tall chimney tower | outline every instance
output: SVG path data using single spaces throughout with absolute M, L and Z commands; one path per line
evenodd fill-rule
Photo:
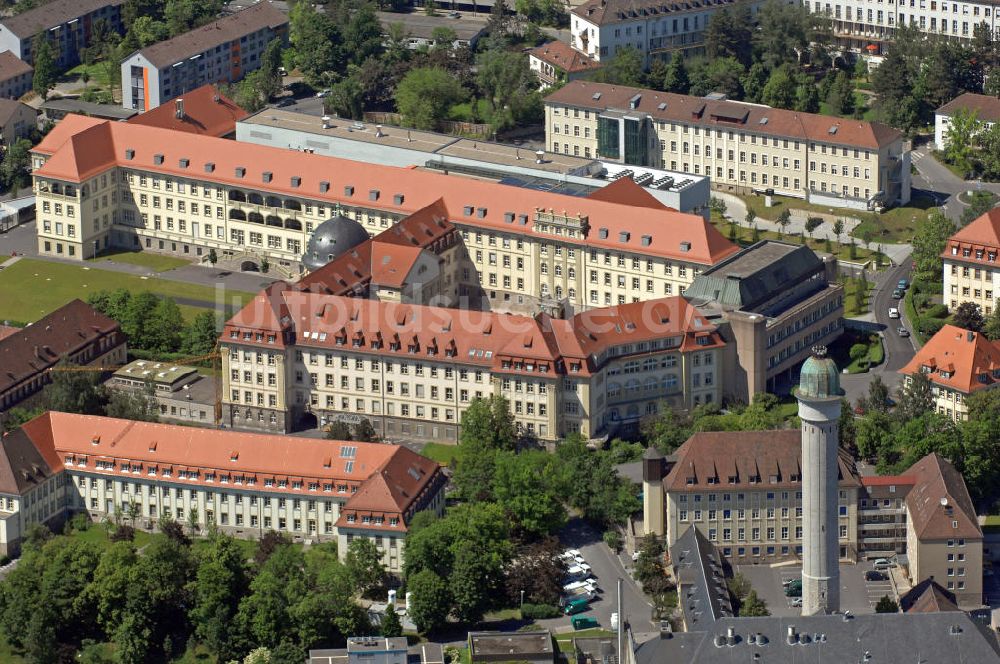
M 839 419 L 841 411 L 841 392 L 837 365 L 828 357 L 825 346 L 817 346 L 802 367 L 796 395 L 801 426 L 801 446 L 803 528 L 802 615 L 830 614 L 839 610 L 839 546 L 838 542 L 839 454 Z
M 664 523 L 665 519 L 663 481 L 665 474 L 664 460 L 663 456 L 655 446 L 650 446 L 644 453 L 642 462 L 643 466 L 643 528 L 645 536 L 652 534 L 660 537 L 664 536 Z

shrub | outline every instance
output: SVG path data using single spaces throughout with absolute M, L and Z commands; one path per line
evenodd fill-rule
M 621 538 L 618 532 L 610 529 L 603 534 L 603 539 L 606 545 L 615 552 L 619 551 L 622 545 Z
M 921 335 L 926 337 L 930 337 L 937 333 L 942 328 L 946 321 L 935 318 L 925 318 L 921 317 L 918 321 L 916 326 Z
M 850 346 L 849 355 L 853 361 L 859 361 L 868 355 L 868 346 L 862 343 L 858 343 Z
M 5 556 L 0 557 L 0 567 L 2 567 L 7 565 L 11 562 L 12 558 L 7 555 L 3 555 Z
M 943 304 L 934 304 L 926 309 L 924 313 L 924 317 L 942 319 L 947 317 L 948 313 L 947 307 Z
M 91 524 L 90 518 L 88 514 L 83 512 L 74 515 L 69 521 L 72 531 L 84 532 L 90 528 Z
M 110 541 L 114 542 L 129 541 L 134 541 L 135 535 L 135 528 L 126 524 L 122 524 L 117 526 L 113 532 L 109 536 Z
M 563 614 L 558 607 L 546 604 L 535 604 L 525 603 L 521 608 L 521 618 L 527 620 L 549 619 L 558 617 Z

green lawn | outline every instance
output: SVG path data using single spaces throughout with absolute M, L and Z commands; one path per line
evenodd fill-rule
M 211 287 L 152 278 L 139 277 L 85 266 L 50 262 L 32 259 L 23 259 L 0 272 L 0 320 L 11 320 L 25 322 L 35 321 L 75 298 L 86 299 L 92 292 L 122 288 L 135 292 L 147 290 L 166 297 L 183 298 L 204 302 L 207 306 L 182 304 L 181 311 L 189 320 L 196 312 L 215 306 L 216 290 Z M 228 308 L 240 307 L 252 297 L 251 293 L 226 289 L 225 300 Z
M 855 298 L 855 294 L 860 286 L 861 282 L 852 278 L 846 278 L 844 285 L 844 305 L 845 309 L 844 314 L 845 317 L 854 317 L 862 315 L 869 312 L 870 304 L 870 296 L 871 290 L 875 285 L 871 282 L 867 282 L 868 286 L 863 298 L 863 303 L 860 308 L 856 306 Z
M 116 251 L 111 253 L 105 253 L 98 256 L 96 263 L 109 262 L 130 264 L 149 268 L 152 272 L 163 272 L 191 264 L 191 261 L 149 252 L 137 251 Z M 95 259 L 88 259 L 87 263 L 94 263 Z
M 863 119 L 867 121 L 872 121 L 877 120 L 877 110 L 867 107 L 868 98 L 863 94 L 855 91 L 855 106 L 864 109 L 863 115 Z M 825 102 L 821 102 L 819 114 L 853 119 L 853 113 L 845 115 L 835 112 L 833 108 Z
M 421 451 L 421 454 L 443 465 L 450 465 L 452 460 L 459 461 L 462 455 L 460 446 L 456 445 L 430 442 L 424 445 Z
M 107 68 L 101 63 L 97 63 L 90 65 L 82 63 L 67 71 L 62 78 L 69 81 L 79 79 L 86 71 L 89 75 L 88 87 L 108 87 L 110 82 Z
M 873 259 L 876 252 L 870 251 L 859 246 L 855 247 L 855 257 L 851 258 L 850 245 L 846 242 L 849 238 L 845 234 L 842 238 L 846 241 L 840 244 L 831 240 L 830 253 L 842 260 L 863 263 Z M 757 237 L 761 240 L 778 240 L 793 244 L 801 242 L 799 235 L 784 234 L 784 235 L 771 231 L 758 230 Z M 745 226 L 737 225 L 736 243 L 745 246 L 754 243 L 754 235 L 753 230 Z M 716 227 L 727 239 L 731 239 L 730 230 L 730 221 L 721 222 L 713 217 L 712 222 Z M 825 240 L 812 240 L 807 237 L 806 244 L 816 252 L 827 252 Z

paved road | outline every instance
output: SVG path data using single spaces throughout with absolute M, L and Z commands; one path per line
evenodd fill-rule
M 1000 194 L 1000 183 L 979 183 L 963 181 L 930 155 L 930 145 L 925 143 L 912 150 L 911 157 L 917 172 L 911 179 L 915 194 L 920 190 L 930 193 L 936 197 L 949 218 L 957 222 L 966 206 L 957 198 L 959 193 L 980 188 Z
M 311 97 L 304 97 L 294 100 L 295 103 L 284 108 L 284 110 L 312 115 L 318 117 L 322 117 L 324 113 L 323 105 L 324 99 L 313 96 Z M 270 104 L 272 108 L 276 104 Z
M 581 519 L 573 519 L 560 534 L 560 541 L 564 547 L 578 549 L 591 567 L 601 592 L 598 598 L 591 603 L 591 610 L 579 615 L 597 618 L 603 628 L 609 629 L 611 624 L 611 613 L 616 612 L 616 591 L 617 579 L 623 578 L 623 611 L 636 631 L 647 631 L 652 628 L 651 606 L 642 592 L 626 570 L 620 557 L 611 551 L 603 541 L 600 533 Z M 571 629 L 569 617 L 537 621 L 544 626 L 557 631 L 566 631 Z

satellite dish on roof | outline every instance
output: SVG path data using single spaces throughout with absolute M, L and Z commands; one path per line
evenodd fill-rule
M 940 505 L 944 507 L 948 506 L 948 501 L 947 497 L 943 496 L 940 499 Z

